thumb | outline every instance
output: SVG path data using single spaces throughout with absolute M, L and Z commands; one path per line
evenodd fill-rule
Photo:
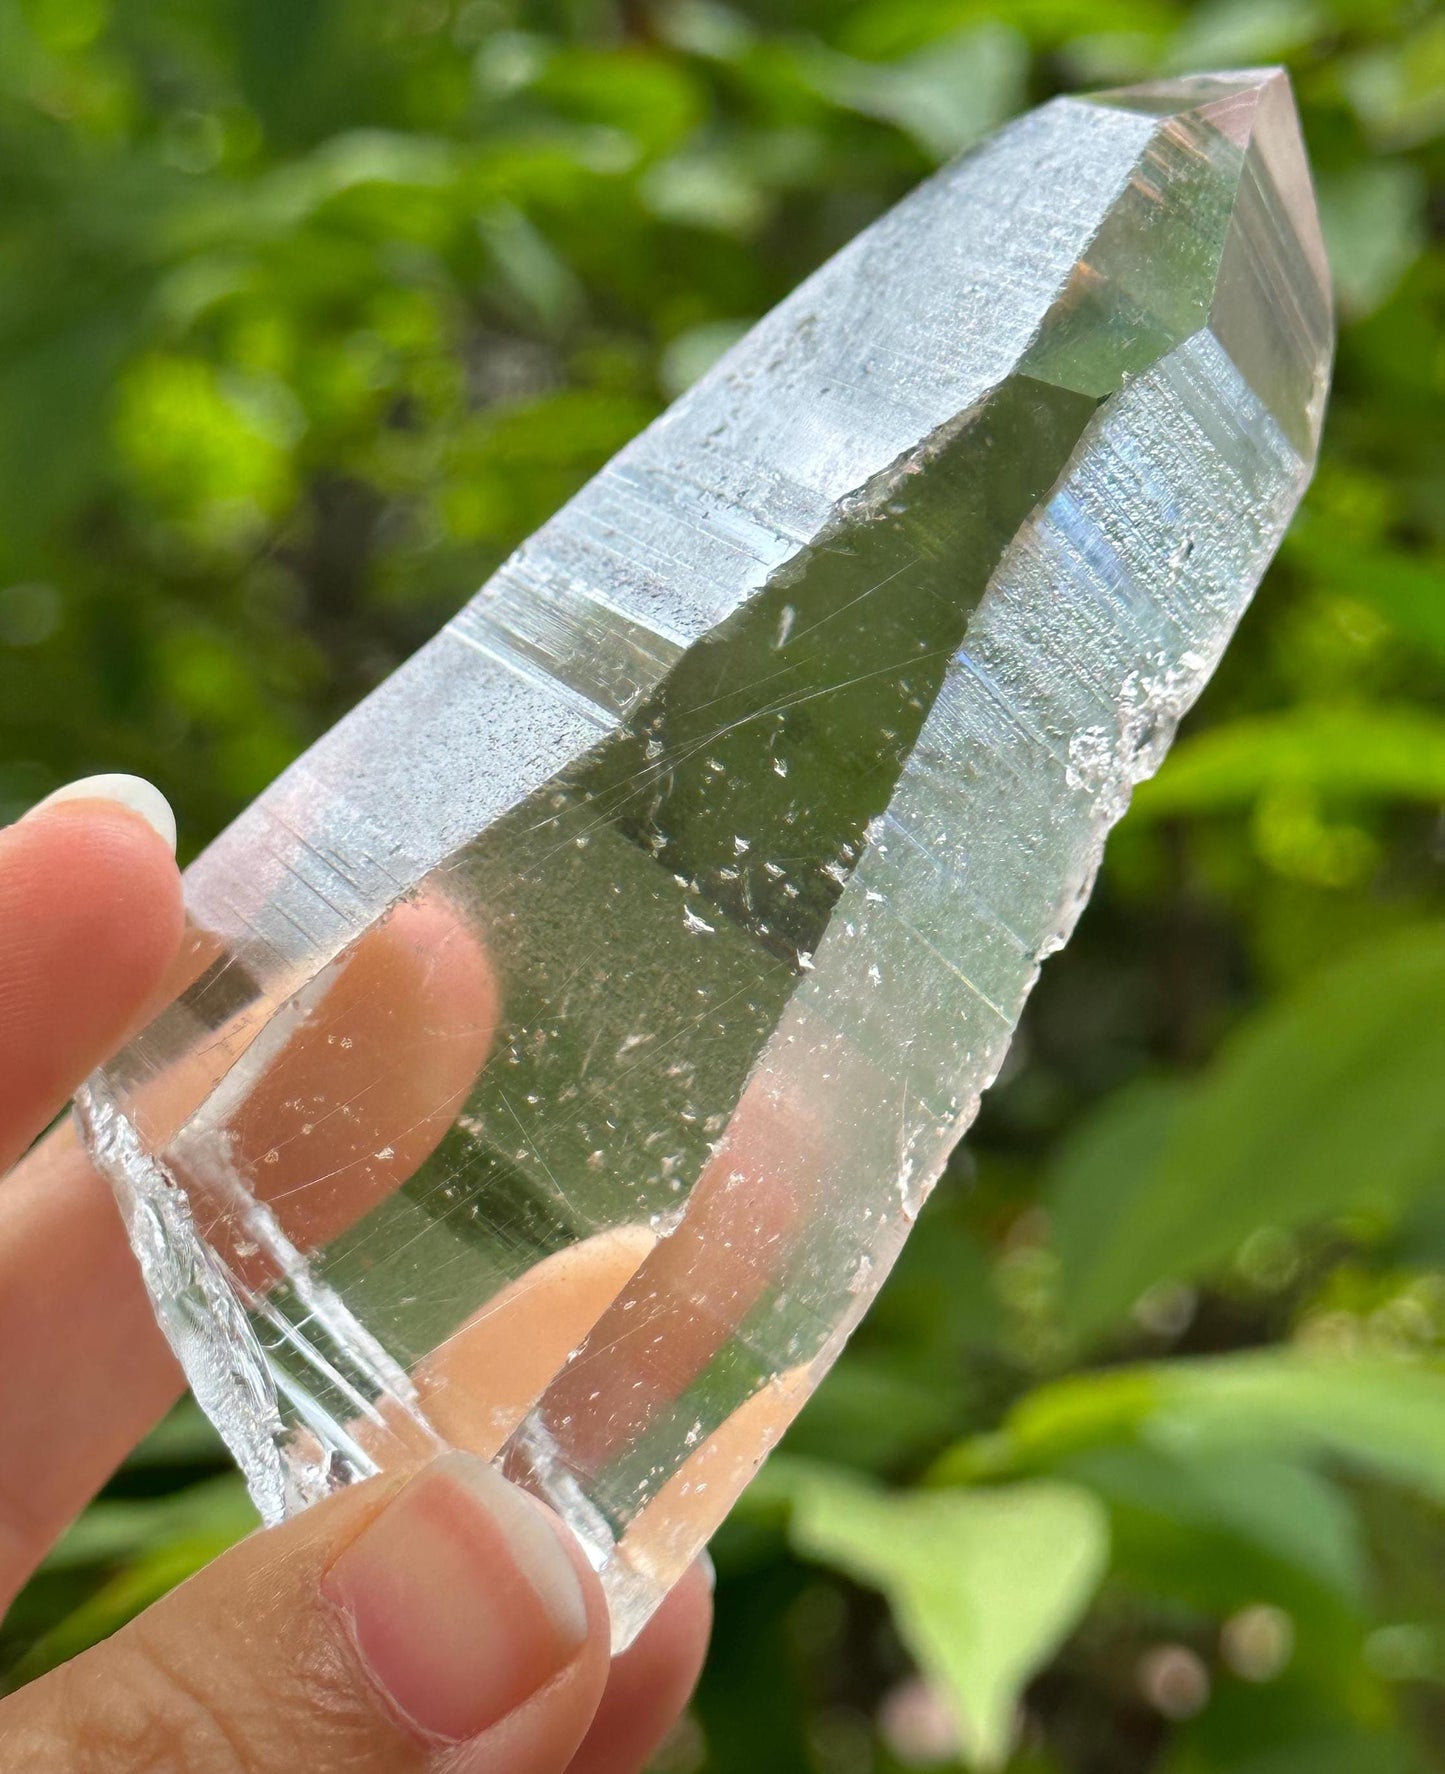
M 134 1774 L 159 1767 L 181 1774 L 417 1774 L 442 1766 L 452 1774 L 562 1774 L 597 1708 L 609 1667 L 608 1625 L 601 1590 L 574 1540 L 550 1513 L 475 1456 L 453 1451 L 403 1482 L 378 1480 L 336 1496 L 283 1527 L 254 1535 L 98 1647 L 0 1703 L 0 1765 L 38 1774 Z

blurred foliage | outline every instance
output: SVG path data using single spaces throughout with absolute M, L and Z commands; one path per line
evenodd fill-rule
M 1417 0 L 612 0 L 0 0 L 0 819 L 65 779 L 103 767 L 157 777 L 197 846 L 436 626 L 530 529 L 787 289 L 937 162 L 1016 109 L 1061 91 L 1209 64 L 1289 63 L 1305 114 L 1343 313 L 1337 387 L 1317 487 L 1205 703 L 1114 843 L 1097 895 L 1069 951 L 1049 964 L 1006 1073 L 873 1315 L 714 1547 L 722 1576 L 716 1648 L 692 1717 L 663 1757 L 666 1768 L 864 1774 L 933 1763 L 1051 1774 L 1405 1774 L 1445 1767 L 1445 968 L 1439 868 L 1445 835 L 1445 16 Z M 122 1472 L 25 1593 L 0 1642 L 15 1681 L 103 1634 L 243 1530 L 250 1515 L 203 1422 L 183 1408 Z

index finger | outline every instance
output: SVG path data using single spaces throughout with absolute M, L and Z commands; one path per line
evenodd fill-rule
M 67 1127 L 36 1151 L 0 1189 L 0 1351 L 14 1380 L 0 1394 L 0 1598 L 22 1581 L 60 1530 L 176 1395 L 181 1378 L 156 1326 L 109 1190 L 87 1163 Z M 491 1038 L 487 980 L 480 956 L 448 941 L 445 909 L 420 901 L 366 936 L 332 977 L 323 1009 L 345 1010 L 349 1035 L 345 1046 L 327 1044 L 322 1018 L 304 1026 L 263 1081 L 244 1138 L 277 1151 L 277 1164 L 265 1168 L 279 1227 L 303 1247 L 331 1235 L 400 1183 L 441 1137 Z M 160 1080 L 164 1112 L 187 1120 L 207 1079 L 183 1073 Z M 352 1107 L 311 1129 L 294 1106 L 303 1094 L 344 1095 Z M 56 1075 L 53 1108 L 105 1053 L 103 1046 Z M 206 963 L 193 941 L 165 980 L 168 995 Z M 92 899 L 108 905 L 106 878 L 94 869 L 85 876 Z M 116 1044 L 130 1019 L 112 1018 L 97 1040 Z M 44 867 L 37 867 L 31 893 L 38 908 L 46 898 Z M 79 1013 L 85 993 L 71 992 Z
M 0 1397 L 0 1603 L 19 1582 L 85 1495 L 63 1481 L 69 1451 L 84 1443 L 104 1474 L 173 1397 L 179 1378 L 154 1324 L 107 1189 L 85 1165 L 68 1130 L 0 1186 L 0 1351 L 9 1379 Z M 183 926 L 180 879 L 168 843 L 146 819 L 113 799 L 78 798 L 43 807 L 0 834 L 0 1169 L 14 1160 L 61 1107 L 77 1084 L 143 1019 L 177 951 Z M 107 1407 L 120 1396 L 130 1401 L 131 1417 L 118 1436 L 107 1434 Z
M 169 844 L 146 818 L 115 800 L 79 798 L 41 807 L 0 834 L 0 1172 L 13 1163 L 65 1102 L 79 1082 L 119 1044 L 159 990 L 184 928 L 180 880 Z

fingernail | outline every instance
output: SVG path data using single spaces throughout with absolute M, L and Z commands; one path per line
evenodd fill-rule
M 175 818 L 169 803 L 159 789 L 142 777 L 121 773 L 109 773 L 89 776 L 64 786 L 43 799 L 32 812 L 61 803 L 84 800 L 107 800 L 118 804 L 139 815 L 162 837 L 173 853 L 176 847 L 177 831 Z
M 438 1458 L 408 1484 L 337 1558 L 323 1580 L 323 1592 L 343 1612 L 362 1661 L 395 1708 L 425 1735 L 456 1743 L 473 1738 L 519 1707 L 571 1661 L 587 1636 L 586 1597 L 558 1526 L 528 1497 L 477 1456 L 455 1451 Z
M 717 1582 L 717 1576 L 715 1564 L 709 1551 L 705 1547 L 697 1556 L 696 1562 L 710 1594 L 716 1592 Z

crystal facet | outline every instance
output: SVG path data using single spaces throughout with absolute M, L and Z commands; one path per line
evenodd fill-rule
M 84 1093 L 78 1108 L 92 1150 L 113 1181 L 163 1324 L 268 1518 L 448 1441 L 492 1455 L 564 1514 L 602 1571 L 625 1643 L 705 1540 L 865 1309 L 1001 1059 L 1042 959 L 1064 941 L 1090 889 L 1106 834 L 1211 672 L 1309 479 L 1333 337 L 1326 267 L 1288 82 L 1269 71 L 1204 77 L 1044 106 L 941 172 L 818 271 L 509 560 L 450 626 L 279 780 L 188 872 L 193 934 L 175 1001 Z

